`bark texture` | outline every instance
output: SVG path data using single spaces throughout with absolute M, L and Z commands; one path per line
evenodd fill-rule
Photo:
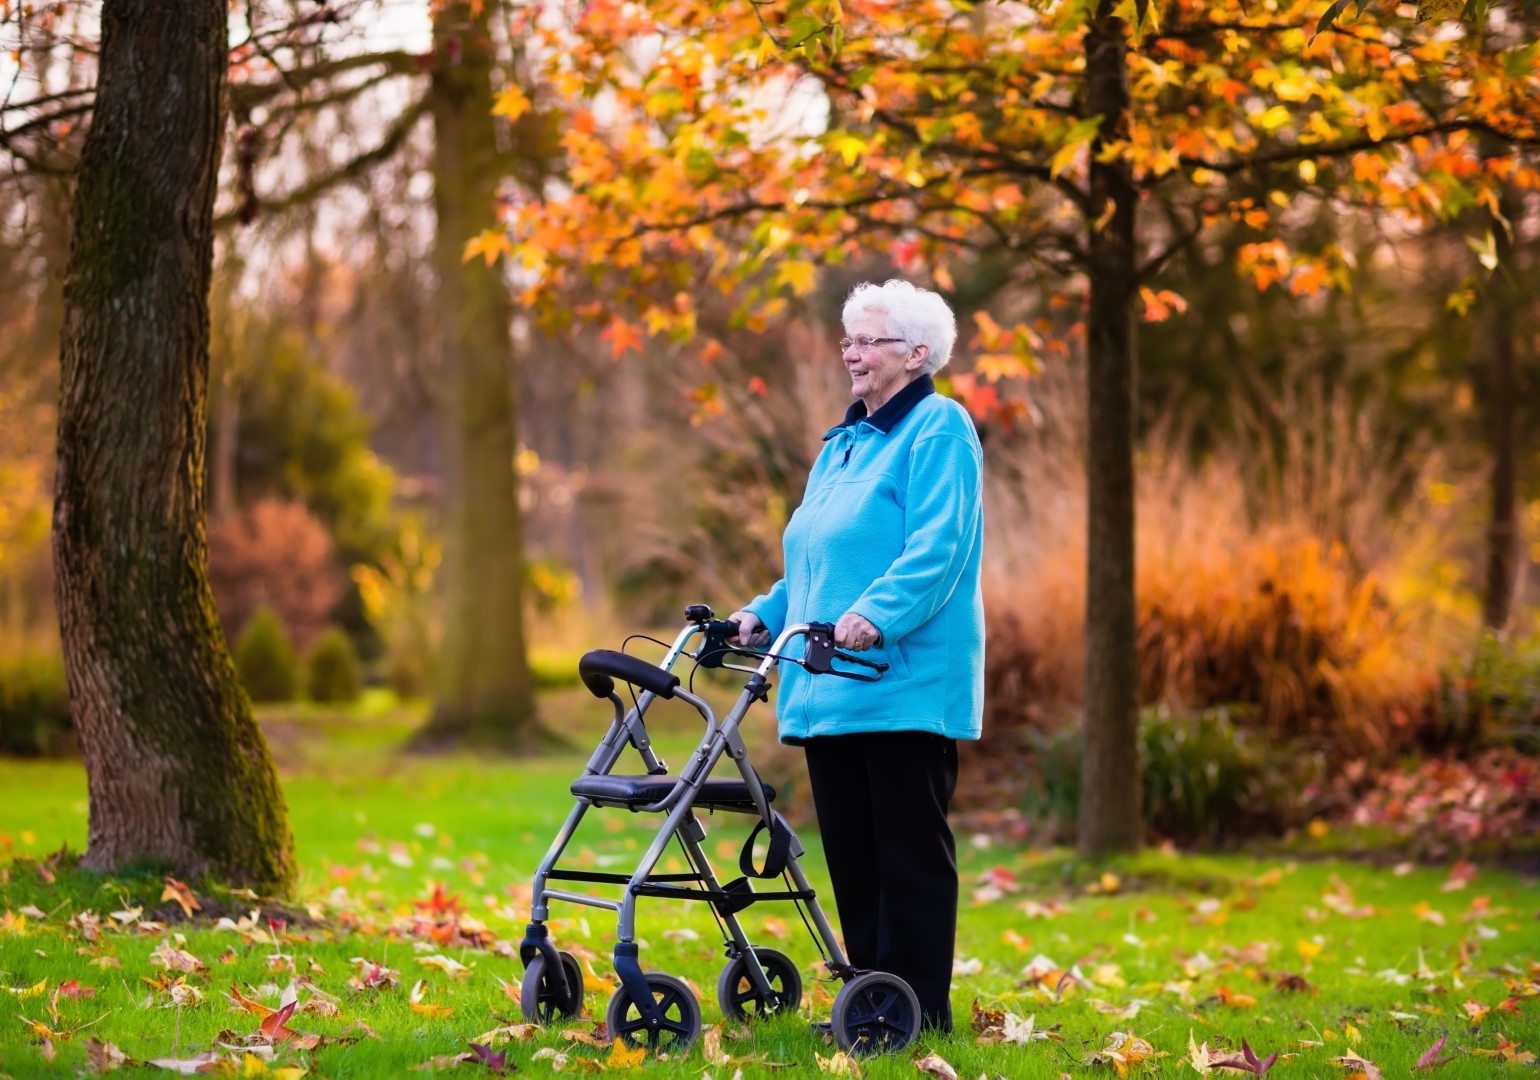
M 293 877 L 292 839 L 275 768 L 230 659 L 208 583 L 203 496 L 213 207 L 224 118 L 227 16 L 223 0 L 112 0 L 103 6 L 99 81 L 94 118 L 83 149 L 65 291 L 53 536 L 57 600 L 70 696 L 88 778 L 90 805 L 86 866 L 104 869 L 142 862 L 267 889 L 282 889 Z
M 1520 222 L 1523 208 L 1518 192 L 1510 184 L 1500 199 L 1499 208 L 1505 221 L 1489 220 L 1499 261 L 1492 277 L 1484 330 L 1490 353 L 1488 397 L 1488 435 L 1491 458 L 1491 514 L 1487 531 L 1487 563 L 1483 613 L 1485 626 L 1499 631 L 1507 624 L 1515 590 L 1519 553 L 1519 532 L 1517 513 L 1520 401 L 1517 367 L 1517 315 L 1521 300 L 1513 241 L 1504 222 Z
M 536 747 L 544 738 L 536 719 L 533 683 L 527 661 L 523 609 L 523 533 L 514 463 L 516 440 L 510 297 L 500 267 L 461 258 L 466 243 L 484 230 L 497 228 L 496 189 L 502 172 L 493 117 L 493 48 L 489 28 L 494 4 L 446 3 L 436 14 L 430 108 L 435 130 L 435 266 L 438 288 L 441 441 L 444 473 L 443 489 L 445 632 L 439 659 L 434 712 L 418 743 L 429 746 L 461 741 L 519 749 Z
M 1080 849 L 1088 855 L 1136 849 L 1142 838 L 1137 736 L 1134 479 L 1135 348 L 1132 303 L 1137 277 L 1135 238 L 1136 192 L 1125 165 L 1098 161 L 1102 142 L 1126 137 L 1129 105 L 1123 20 L 1109 15 L 1111 5 L 1104 2 L 1087 35 L 1087 114 L 1102 116 L 1100 131 L 1091 149 L 1089 217 L 1098 218 L 1109 203 L 1116 209 L 1106 224 L 1089 230 L 1089 306 L 1087 330 L 1088 418 L 1088 515 L 1084 751 L 1078 831 Z

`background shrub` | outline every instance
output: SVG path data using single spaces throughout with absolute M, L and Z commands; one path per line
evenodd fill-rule
M 72 720 L 62 658 L 53 654 L 31 651 L 0 657 L 0 755 L 27 757 L 63 755 L 74 749 Z
M 1540 637 L 1509 643 L 1489 632 L 1482 634 L 1468 667 L 1460 671 L 1445 671 L 1441 679 L 1438 706 L 1425 721 L 1424 744 L 1433 750 L 1454 750 L 1467 753 L 1484 746 L 1507 746 L 1529 754 L 1540 754 Z
M 295 652 L 282 621 L 270 607 L 262 606 L 256 610 L 246 624 L 235 645 L 234 657 L 240 679 L 253 702 L 284 702 L 294 700 L 298 686 L 298 664 Z
M 331 625 L 333 612 L 342 596 L 342 582 L 330 537 L 324 525 L 301 504 L 265 498 L 240 515 L 209 525 L 210 580 L 227 638 L 248 624 L 262 606 L 277 613 L 295 645 L 302 652 Z
M 1222 844 L 1285 828 L 1296 816 L 1294 797 L 1305 764 L 1281 747 L 1269 745 L 1258 733 L 1239 727 L 1224 708 L 1192 713 L 1145 712 L 1140 725 L 1140 782 L 1145 821 L 1153 836 L 1183 844 Z M 1079 725 L 1030 736 L 1033 748 L 1025 809 L 1026 816 L 1060 840 L 1073 836 L 1079 805 L 1083 739 Z
M 306 688 L 308 697 L 315 702 L 328 703 L 349 703 L 357 700 L 362 690 L 362 674 L 359 660 L 349 636 L 341 629 L 333 628 L 322 635 L 311 648 L 307 661 Z

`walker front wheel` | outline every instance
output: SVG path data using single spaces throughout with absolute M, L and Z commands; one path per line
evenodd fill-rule
M 882 972 L 866 972 L 845 984 L 836 996 L 832 1009 L 832 1027 L 836 1042 L 841 1049 L 857 1055 L 901 1051 L 918 1037 L 921 1026 L 921 1011 L 917 997 L 911 987 L 902 978 Z
M 797 1009 L 801 1000 L 802 987 L 799 969 L 791 959 L 777 950 L 755 947 L 753 951 L 770 987 L 769 996 L 760 991 L 752 981 L 749 955 L 745 953 L 733 958 L 723 970 L 718 983 L 718 1000 L 724 1017 L 736 1022 L 762 1018 L 777 1012 Z
M 684 1051 L 699 1037 L 702 1025 L 700 1005 L 694 993 L 684 981 L 671 975 L 647 972 L 644 977 L 661 1016 L 658 1025 L 650 1024 L 623 984 L 613 993 L 607 1010 L 606 1021 L 610 1034 L 630 1047 L 643 1045 L 654 1055 L 661 1051 L 672 1054 Z
M 578 1016 L 582 1010 L 584 981 L 580 963 L 570 952 L 560 951 L 558 954 L 568 987 L 564 996 L 546 968 L 545 956 L 537 954 L 531 959 L 526 969 L 520 992 L 522 1014 L 526 1020 L 545 1025 Z

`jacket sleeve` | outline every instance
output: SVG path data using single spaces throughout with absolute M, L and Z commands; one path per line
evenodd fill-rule
M 779 635 L 784 628 L 788 607 L 787 588 L 784 576 L 774 584 L 768 592 L 757 597 L 743 608 L 759 618 L 773 638 Z
M 862 594 L 849 610 L 866 618 L 879 630 L 885 645 L 897 642 L 932 618 L 950 597 L 968 563 L 982 526 L 980 457 L 976 444 L 961 435 L 945 432 L 915 442 L 906 496 L 904 549 L 897 559 Z

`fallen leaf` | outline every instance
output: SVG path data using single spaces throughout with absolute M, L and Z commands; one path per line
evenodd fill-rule
M 625 1070 L 639 1066 L 646 1057 L 646 1047 L 642 1044 L 633 1048 L 626 1046 L 625 1041 L 619 1038 L 612 1040 L 610 1054 L 606 1062 L 608 1068 L 614 1070 Z
M 461 1064 L 475 1059 L 476 1055 L 470 1052 L 456 1054 L 436 1056 L 423 1063 L 407 1067 L 412 1071 L 438 1071 L 457 1067 Z
M 1286 973 L 1280 976 L 1274 987 L 1278 992 L 1317 994 L 1317 988 L 1307 981 L 1303 975 Z
M 173 900 L 183 909 L 185 917 L 190 919 L 193 912 L 201 910 L 201 906 L 194 896 L 189 886 L 173 877 L 168 876 L 164 877 L 164 888 L 159 901 Z
M 470 969 L 465 965 L 445 956 L 438 954 L 420 957 L 416 960 L 420 964 L 441 970 L 453 977 L 463 977 L 468 975 Z
M 223 1059 L 212 1050 L 193 1058 L 186 1059 L 166 1058 L 148 1060 L 145 1064 L 183 1075 L 193 1075 L 215 1071 Z
M 1202 1075 L 1208 1075 L 1213 1064 L 1212 1056 L 1206 1041 L 1200 1047 L 1196 1042 L 1192 1029 L 1189 1029 L 1189 1052 L 1188 1061 L 1193 1070 Z
M 732 1058 L 721 1049 L 722 1033 L 719 1025 L 711 1025 L 706 1027 L 702 1033 L 702 1055 L 708 1063 L 719 1066 L 725 1066 L 731 1063 Z
M 424 1001 L 424 992 L 425 980 L 418 980 L 414 986 L 409 996 L 409 1002 L 411 1009 L 415 1012 L 432 1017 L 447 1017 L 453 1014 L 454 1007 L 428 1003 Z
M 129 1062 L 127 1057 L 116 1045 L 101 1042 L 93 1038 L 87 1042 L 86 1048 L 91 1071 L 98 1074 L 114 1070 Z
M 1506 1036 L 1499 1034 L 1497 1046 L 1493 1049 L 1477 1048 L 1471 1048 L 1470 1053 L 1477 1056 L 1494 1057 L 1507 1063 L 1514 1064 L 1527 1064 L 1536 1061 L 1536 1055 L 1528 1051 L 1520 1051 L 1517 1043 L 1510 1041 Z
M 921 1072 L 946 1080 L 958 1080 L 958 1074 L 953 1066 L 938 1054 L 932 1052 L 914 1062 L 916 1068 Z
M 1447 1057 L 1441 1057 L 1440 1053 L 1447 1039 L 1447 1035 L 1441 1035 L 1430 1048 L 1421 1055 L 1416 1063 L 1416 1068 L 1420 1071 L 1429 1071 L 1451 1059 Z
M 1362 1057 L 1350 1049 L 1346 1054 L 1329 1059 L 1331 1064 L 1346 1069 L 1350 1069 L 1364 1080 L 1384 1080 L 1383 1075 L 1373 1061 Z
M 1259 1059 L 1246 1040 L 1242 1039 L 1242 1054 L 1238 1057 L 1233 1056 L 1211 1061 L 1212 1066 L 1216 1068 L 1224 1068 L 1251 1073 L 1258 1076 L 1265 1075 L 1278 1060 L 1279 1055 L 1276 1051 L 1264 1059 Z
M 605 1048 L 611 1045 L 612 1040 L 605 1036 L 598 1033 L 579 1029 L 566 1029 L 561 1032 L 562 1037 L 571 1041 L 598 1048 Z
M 482 1045 L 471 1043 L 470 1047 L 474 1060 L 492 1071 L 497 1075 L 501 1075 L 507 1070 L 506 1051 L 497 1051 Z
M 862 1075 L 861 1070 L 855 1060 L 842 1051 L 827 1058 L 815 1053 L 815 1058 L 819 1071 L 836 1075 L 851 1076 L 858 1080 Z
M 541 1030 L 541 1025 L 534 1023 L 521 1023 L 502 1026 L 483 1033 L 470 1041 L 494 1046 L 503 1041 L 528 1042 Z
M 232 983 L 230 992 L 227 996 L 235 1006 L 243 1011 L 254 1013 L 264 1018 L 271 1016 L 275 1010 L 259 1002 L 244 996 L 236 985 Z

